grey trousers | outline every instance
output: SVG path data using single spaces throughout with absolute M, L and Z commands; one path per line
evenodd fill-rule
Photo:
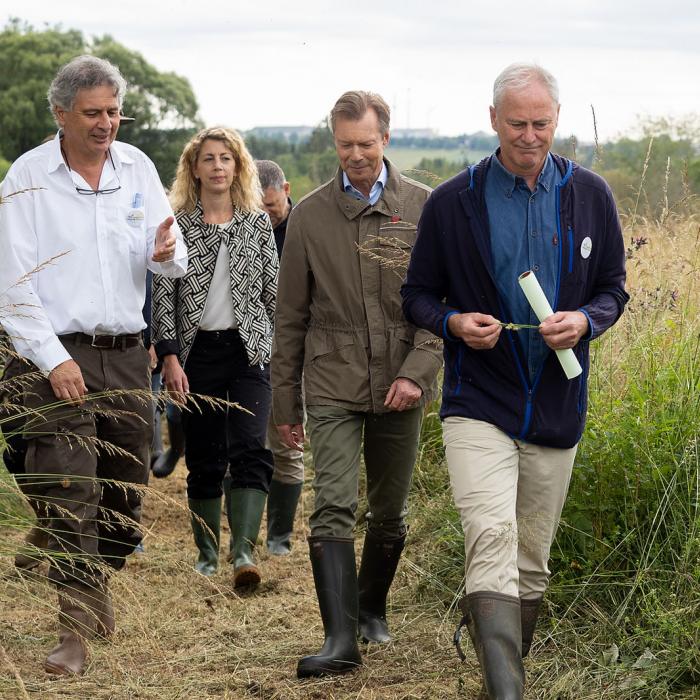
M 447 417 L 443 423 L 443 434 L 448 466 L 455 504 L 460 514 L 465 540 L 466 576 L 465 590 L 467 594 L 479 591 L 496 592 L 525 599 L 539 597 L 546 589 L 550 572 L 548 566 L 549 554 L 567 493 L 577 447 L 563 449 L 540 446 L 513 439 L 492 424 L 467 418 Z
M 360 461 L 363 454 L 367 476 L 368 528 L 379 539 L 393 539 L 405 535 L 406 504 L 418 447 L 423 411 L 421 407 L 405 411 L 379 414 L 354 411 L 335 406 L 307 406 L 308 426 L 315 472 L 313 484 L 315 495 L 315 507 L 310 519 L 311 537 L 328 537 L 351 538 L 357 512 Z

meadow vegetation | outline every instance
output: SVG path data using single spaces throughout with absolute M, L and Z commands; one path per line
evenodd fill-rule
M 620 204 L 627 248 L 630 303 L 620 322 L 593 345 L 588 418 L 552 559 L 552 579 L 543 618 L 527 668 L 530 698 L 578 700 L 700 697 L 700 271 L 699 164 L 696 133 L 658 134 L 651 129 L 640 138 L 621 140 L 600 150 L 562 141 L 558 146 L 608 176 Z M 296 659 L 320 643 L 321 630 L 305 544 L 312 472 L 309 468 L 292 557 L 284 559 L 261 554 L 265 581 L 256 594 L 235 594 L 226 566 L 210 581 L 194 572 L 182 463 L 171 478 L 149 485 L 145 501 L 146 555 L 132 558 L 125 571 L 114 579 L 119 631 L 112 645 L 92 644 L 88 675 L 65 682 L 47 680 L 40 665 L 55 636 L 56 603 L 44 570 L 34 577 L 19 577 L 11 561 L 33 519 L 11 477 L 0 467 L 0 698 L 263 698 L 271 700 L 338 698 L 391 699 L 469 697 L 478 690 L 478 673 L 473 654 L 461 665 L 450 643 L 463 582 L 462 530 L 451 500 L 436 405 L 427 412 L 411 497 L 411 531 L 391 601 L 390 619 L 397 641 L 386 649 L 367 648 L 363 670 L 345 679 L 298 682 L 293 679 Z M 288 144 L 249 140 L 254 156 L 277 159 L 291 178 L 295 199 L 332 175 L 337 162 L 326 126 L 321 124 L 308 143 L 290 148 Z M 427 172 L 431 185 L 453 174 L 465 163 L 424 151 L 411 167 Z

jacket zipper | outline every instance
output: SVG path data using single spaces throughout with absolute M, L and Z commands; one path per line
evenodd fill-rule
M 568 272 L 570 275 L 573 271 L 574 253 L 574 240 L 573 229 L 569 224 L 567 234 L 568 232 L 568 245 L 569 249 L 568 262 Z

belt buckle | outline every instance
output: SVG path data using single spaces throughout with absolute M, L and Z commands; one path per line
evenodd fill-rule
M 114 349 L 116 346 L 115 342 L 119 339 L 115 336 L 108 336 L 112 343 L 105 343 L 104 340 L 105 336 L 100 336 L 93 333 L 91 339 L 90 346 L 99 349 Z M 102 339 L 102 342 L 95 342 L 98 337 Z

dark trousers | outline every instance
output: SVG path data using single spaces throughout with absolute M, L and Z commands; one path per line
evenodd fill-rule
M 271 451 L 266 448 L 266 429 L 271 406 L 271 392 L 268 367 L 250 366 L 244 346 L 237 330 L 222 331 L 198 331 L 185 365 L 191 393 L 209 396 L 237 403 L 251 413 L 234 408 L 212 407 L 200 399 L 183 414 L 186 445 L 187 486 L 189 499 L 213 499 L 221 496 L 223 479 L 228 468 L 231 476 L 231 489 L 253 488 L 267 493 L 273 471 L 273 459 Z
M 61 340 L 79 366 L 89 393 L 86 402 L 78 407 L 57 400 L 48 379 L 39 379 L 25 392 L 25 405 L 40 411 L 37 417 L 28 419 L 24 429 L 27 441 L 26 472 L 23 491 L 41 505 L 40 523 L 49 531 L 49 549 L 52 553 L 49 578 L 60 584 L 73 581 L 90 584 L 104 576 L 103 564 L 119 570 L 142 536 L 138 526 L 141 515 L 142 494 L 138 487 L 147 483 L 152 424 L 152 411 L 148 354 L 142 345 L 121 349 L 98 349 L 78 340 Z M 109 448 L 112 444 L 128 454 L 120 454 Z M 122 393 L 118 390 L 141 390 Z

